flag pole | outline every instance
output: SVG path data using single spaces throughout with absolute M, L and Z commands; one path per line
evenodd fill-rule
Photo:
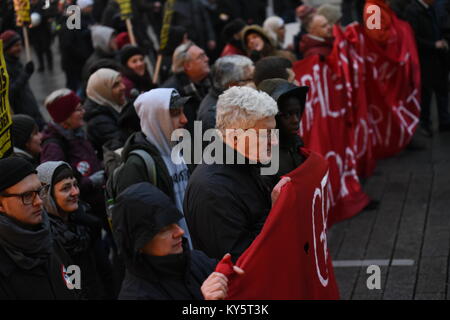
M 26 25 L 23 25 L 22 27 L 24 39 L 25 48 L 26 54 L 26 58 L 27 62 L 31 61 L 31 57 L 29 41 L 28 33 L 28 29 Z

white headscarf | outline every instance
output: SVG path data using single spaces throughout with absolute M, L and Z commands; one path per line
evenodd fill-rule
M 281 46 L 283 43 L 284 39 L 278 39 L 278 37 L 277 30 L 285 24 L 283 19 L 277 16 L 273 16 L 268 18 L 264 21 L 263 28 L 266 32 L 275 42 L 280 44 Z
M 112 89 L 117 79 L 120 75 L 120 73 L 112 69 L 105 68 L 101 68 L 91 75 L 88 81 L 87 86 L 86 92 L 88 97 L 89 98 L 100 105 L 105 106 L 109 106 L 113 107 L 116 111 L 120 113 L 123 106 L 118 104 L 113 100 L 112 93 Z

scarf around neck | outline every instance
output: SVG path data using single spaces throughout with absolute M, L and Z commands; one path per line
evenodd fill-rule
M 39 227 L 35 230 L 26 227 L 20 223 L 9 217 L 5 213 L 0 213 L 0 245 L 11 259 L 22 269 L 26 270 L 30 270 L 46 262 L 52 251 L 52 246 L 53 242 L 50 231 L 49 219 L 47 214 L 44 210 L 42 213 L 42 222 Z

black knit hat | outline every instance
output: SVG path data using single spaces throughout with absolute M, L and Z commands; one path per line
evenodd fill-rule
M 11 134 L 14 146 L 23 150 L 26 149 L 25 145 L 29 140 L 34 130 L 39 128 L 33 118 L 27 115 L 18 114 L 12 116 Z
M 128 61 L 132 56 L 137 55 L 143 55 L 144 57 L 144 53 L 142 49 L 138 47 L 131 45 L 125 45 L 120 51 L 120 60 L 122 65 L 125 66 L 126 66 Z
M 0 192 L 2 192 L 6 189 L 16 184 L 22 180 L 30 174 L 37 173 L 31 163 L 24 159 L 19 157 L 8 157 L 10 158 L 0 159 Z
M 235 34 L 243 30 L 246 26 L 246 24 L 244 20 L 240 18 L 237 18 L 232 21 L 225 25 L 225 26 L 222 32 L 223 38 L 226 42 L 230 41 L 234 35 Z

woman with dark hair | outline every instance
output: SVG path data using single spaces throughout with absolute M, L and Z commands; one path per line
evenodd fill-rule
M 134 98 L 139 94 L 154 88 L 151 77 L 146 67 L 144 59 L 144 54 L 143 50 L 138 47 L 130 45 L 125 45 L 120 52 L 120 59 L 122 67 L 121 73 L 122 75 L 122 81 L 125 86 L 125 94 L 127 98 L 133 98 L 132 90 L 135 89 Z

